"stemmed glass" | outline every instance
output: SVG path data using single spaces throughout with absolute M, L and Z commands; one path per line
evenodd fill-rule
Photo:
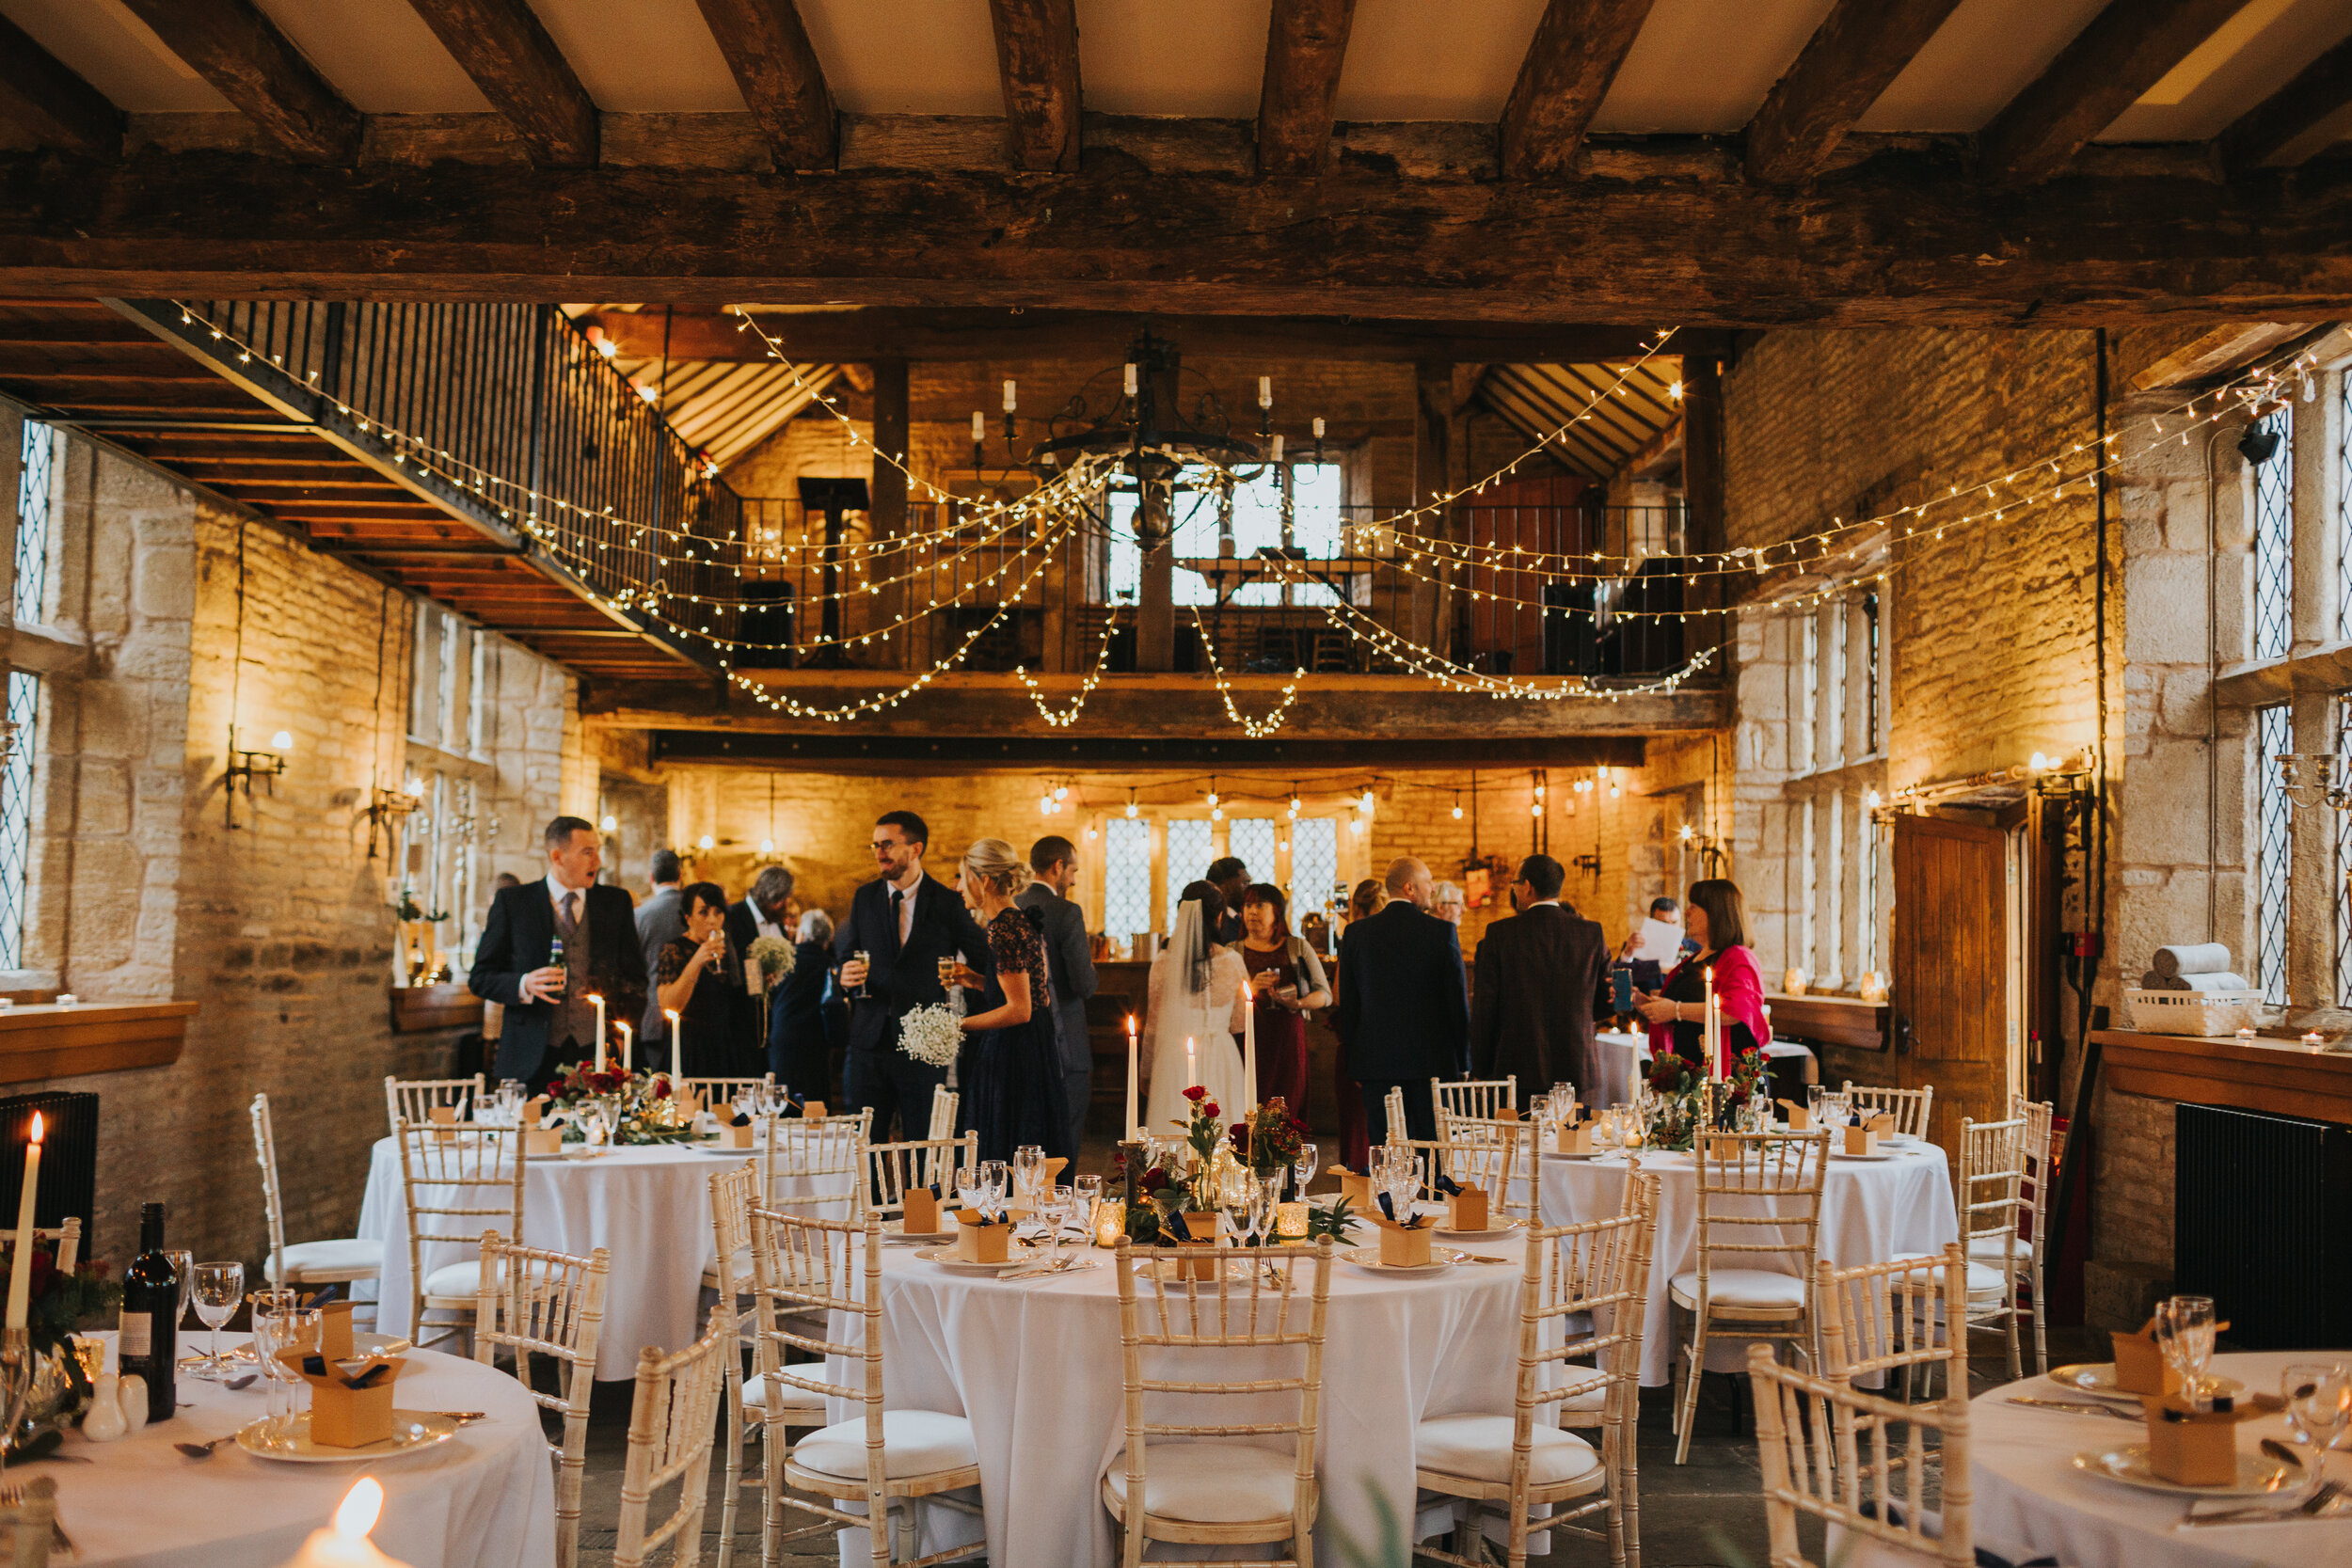
M 2280 1391 L 2285 1402 L 2285 1415 L 2299 1442 L 2316 1448 L 2323 1455 L 2333 1449 L 2352 1426 L 2352 1369 L 2342 1363 L 2292 1363 L 2282 1370 Z
M 985 1180 L 977 1164 L 967 1164 L 957 1168 L 955 1174 L 956 1194 L 963 1210 L 975 1212 L 982 1212 L 987 1190 Z
M 1049 1263 L 1057 1266 L 1063 1228 L 1070 1221 L 1076 1199 L 1073 1188 L 1068 1185 L 1057 1185 L 1040 1191 L 1041 1215 L 1049 1229 Z
M 1046 1158 L 1042 1147 L 1035 1145 L 1017 1146 L 1011 1164 L 1014 1176 L 1013 1192 L 1018 1205 L 1034 1211 L 1040 1207 L 1039 1181 Z
M 208 1380 L 221 1380 L 227 1371 L 218 1342 L 219 1330 L 233 1315 L 243 1296 L 244 1264 L 240 1261 L 204 1262 L 193 1266 L 193 1299 L 199 1320 L 211 1330 L 212 1341 L 209 1355 L 190 1370 L 192 1375 Z
M 2193 1402 L 2201 1397 L 2204 1372 L 2213 1352 L 2216 1328 L 2215 1307 L 2211 1297 L 2177 1294 L 2157 1305 L 2156 1334 L 2164 1355 L 2181 1379 L 2184 1395 Z
M 266 1379 L 267 1403 L 263 1427 L 265 1447 L 278 1447 L 288 1434 L 295 1413 L 293 1390 L 298 1379 L 278 1358 L 284 1352 L 312 1349 L 317 1344 L 320 1312 L 295 1307 L 294 1292 L 281 1291 L 256 1296 L 252 1334 Z
M 175 1320 L 175 1327 L 185 1321 L 193 1297 L 194 1254 L 186 1249 L 166 1249 L 166 1254 L 171 1260 L 178 1283 L 178 1314 Z M 186 1361 L 194 1361 L 196 1357 L 188 1357 Z
M 1073 1208 L 1069 1221 L 1082 1226 L 1082 1240 L 1091 1240 L 1103 1191 L 1104 1180 L 1100 1175 L 1082 1175 L 1074 1178 L 1072 1183 Z
M 1407 1146 L 1391 1144 L 1382 1148 L 1375 1179 L 1390 1197 L 1398 1225 L 1406 1224 L 1412 1216 L 1412 1206 L 1420 1189 L 1420 1178 L 1417 1154 Z
M 1309 1185 L 1319 1168 L 1319 1148 L 1315 1143 L 1301 1141 L 1293 1161 L 1292 1171 L 1295 1183 L 1295 1194 L 1299 1201 L 1307 1200 Z
M 980 1206 L 985 1212 L 993 1214 L 1001 1212 L 1009 1189 L 1010 1174 L 1008 1163 L 1001 1160 L 979 1161 L 976 1168 L 980 1187 Z
M 1245 1173 L 1244 1229 L 1248 1244 L 1254 1247 L 1263 1247 L 1275 1203 L 1279 1196 L 1279 1173 L 1276 1172 L 1262 1180 L 1250 1173 Z

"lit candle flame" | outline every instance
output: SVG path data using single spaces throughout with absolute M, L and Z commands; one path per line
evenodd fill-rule
M 38 1110 L 33 1113 L 30 1124 L 30 1142 L 37 1145 L 43 1141 L 44 1133 L 44 1122 L 41 1113 Z
M 372 1477 L 362 1477 L 354 1485 L 337 1509 L 333 1518 L 333 1528 L 337 1536 L 346 1541 L 358 1541 L 366 1538 L 379 1517 L 384 1497 L 383 1486 Z

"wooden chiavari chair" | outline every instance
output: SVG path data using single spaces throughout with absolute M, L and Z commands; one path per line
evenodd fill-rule
M 1495 1120 L 1502 1110 L 1518 1110 L 1517 1078 L 1514 1074 L 1498 1080 L 1444 1080 L 1433 1077 L 1430 1081 L 1433 1109 L 1441 1128 L 1446 1115 L 1481 1120 Z
M 1929 1139 L 1933 1085 L 1912 1089 L 1857 1085 L 1849 1079 L 1843 1083 L 1841 1091 L 1852 1109 L 1868 1114 L 1884 1112 L 1893 1117 L 1895 1133 Z
M 770 1391 L 765 1444 L 762 1564 L 775 1564 L 784 1542 L 849 1528 L 867 1529 L 874 1568 L 910 1568 L 986 1552 L 985 1540 L 914 1558 L 898 1555 L 899 1536 L 919 1551 L 927 1505 L 960 1506 L 945 1494 L 979 1486 L 977 1447 L 969 1420 L 961 1416 L 906 1408 L 885 1410 L 883 1338 L 881 1329 L 881 1219 L 870 1212 L 855 1223 L 755 1206 L 748 1213 L 753 1243 L 758 1370 Z M 787 1442 L 779 1396 L 859 1404 L 862 1415 Z M 839 1315 L 855 1322 L 854 1338 L 834 1341 L 828 1326 Z M 787 1532 L 784 1522 L 787 1508 L 817 1515 L 816 1523 Z M 845 1365 L 847 1381 L 834 1382 L 826 1374 L 834 1364 Z M 785 1360 L 795 1350 L 813 1358 L 797 1364 Z M 836 1505 L 846 1501 L 864 1505 L 863 1515 Z
M 1407 1136 L 1403 1085 L 1392 1085 L 1385 1094 L 1383 1103 L 1387 1125 L 1387 1136 L 1391 1140 L 1402 1139 Z
M 1530 1534 L 1557 1528 L 1608 1539 L 1613 1564 L 1640 1561 L 1635 1453 L 1642 1340 L 1658 1180 L 1654 1176 L 1629 1181 L 1627 1212 L 1614 1218 L 1571 1226 L 1531 1227 L 1527 1240 L 1515 1403 L 1512 1415 L 1471 1413 L 1423 1419 L 1416 1430 L 1416 1485 L 1422 1491 L 1466 1499 L 1470 1505 L 1451 1550 L 1417 1544 L 1414 1554 L 1470 1568 L 1486 1568 L 1482 1539 L 1487 1504 L 1500 1504 L 1510 1533 L 1505 1546 L 1510 1568 L 1525 1568 Z M 1571 1425 L 1601 1430 L 1600 1449 L 1565 1429 Z M 1605 1512 L 1605 1529 L 1597 1532 L 1573 1521 Z M 1548 1518 L 1531 1519 L 1534 1507 L 1551 1510 Z
M 2019 1333 L 2018 1278 L 2020 1262 L 2021 1190 L 2025 1174 L 2026 1117 L 2020 1117 L 1984 1124 L 1963 1117 L 1958 1184 L 1962 1242 L 1968 1258 L 1967 1323 L 1972 1329 L 2005 1329 L 2010 1380 L 2023 1376 Z
M 853 1221 L 865 1212 L 865 1151 L 872 1110 L 818 1118 L 771 1117 L 760 1119 L 759 1180 L 755 1201 L 765 1207 L 788 1207 Z M 749 1251 L 739 1249 L 732 1257 L 731 1275 L 739 1291 L 752 1275 Z M 722 1258 L 703 1272 L 704 1288 L 723 1292 Z
M 1481 1119 L 1439 1110 L 1438 1122 L 1446 1172 L 1458 1184 L 1481 1186 L 1488 1195 L 1491 1213 L 1533 1222 L 1540 1211 L 1540 1161 L 1534 1124 L 1516 1120 Z
M 1118 1246 L 1117 1268 L 1125 1406 L 1125 1449 L 1104 1478 L 1102 1495 L 1117 1527 L 1123 1568 L 1140 1565 L 1148 1541 L 1219 1545 L 1287 1543 L 1289 1556 L 1250 1559 L 1263 1568 L 1313 1563 L 1311 1532 L 1320 1503 L 1314 1466 L 1332 1243 L 1325 1238 L 1311 1254 L 1289 1248 L 1245 1269 L 1237 1281 L 1220 1265 L 1207 1281 L 1188 1277 L 1200 1248 Z M 1209 1397 L 1241 1397 L 1253 1402 L 1295 1394 L 1295 1411 L 1285 1418 L 1227 1422 L 1152 1420 L 1150 1395 L 1174 1399 L 1187 1414 L 1200 1411 Z M 1228 1376 L 1237 1351 L 1295 1351 L 1302 1364 L 1298 1374 L 1237 1380 Z M 1200 1377 L 1144 1376 L 1145 1352 L 1153 1352 L 1154 1371 L 1168 1372 L 1176 1352 L 1186 1366 L 1204 1363 Z M 1156 1275 L 1150 1291 L 1137 1290 L 1139 1264 Z M 1302 1307 L 1297 1274 L 1311 1268 L 1311 1282 Z M 1287 1449 L 1259 1440 L 1289 1435 Z M 1155 1444 L 1162 1437 L 1184 1438 L 1180 1444 Z
M 905 1194 L 910 1187 L 938 1186 L 943 1202 L 955 1200 L 957 1173 L 977 1164 L 977 1132 L 962 1135 L 870 1145 L 866 1148 L 868 1170 L 866 1199 L 868 1210 L 888 1220 L 903 1214 Z
M 1696 1139 L 1696 1269 L 1677 1274 L 1668 1286 L 1671 1305 L 1690 1314 L 1692 1324 L 1677 1369 L 1682 1383 L 1676 1401 L 1677 1464 L 1686 1463 L 1708 1340 L 1720 1328 L 1741 1338 L 1764 1338 L 1803 1342 L 1810 1355 L 1815 1317 L 1812 1291 L 1827 1154 L 1827 1133 L 1819 1131 L 1801 1133 L 1708 1133 Z
M 686 1087 L 701 1096 L 704 1105 L 713 1109 L 731 1106 L 739 1095 L 764 1090 L 773 1090 L 776 1075 L 769 1073 L 754 1077 L 687 1077 L 682 1082 Z
M 614 1568 L 643 1568 L 656 1549 L 670 1542 L 672 1564 L 700 1564 L 702 1521 L 707 1503 L 707 1479 L 723 1371 L 726 1361 L 737 1354 L 732 1311 L 723 1304 L 712 1310 L 705 1337 L 680 1352 L 666 1355 L 657 1347 L 643 1347 L 636 1377 L 613 1557 Z M 677 1488 L 675 1504 L 659 1524 L 651 1523 L 654 1493 L 674 1483 Z
M 556 1465 L 556 1568 L 570 1568 L 577 1558 L 586 1438 L 610 1269 L 609 1252 L 600 1246 L 584 1258 L 508 1243 L 495 1229 L 482 1235 L 474 1334 L 474 1359 L 490 1366 L 501 1349 L 512 1354 L 516 1377 L 540 1406 L 563 1416 L 563 1438 L 548 1445 Z M 530 1361 L 535 1354 L 556 1364 L 558 1391 L 550 1395 L 538 1389 Z
M 409 1334 L 421 1349 L 458 1336 L 470 1325 L 479 1297 L 479 1272 L 472 1259 L 425 1269 L 427 1244 L 475 1244 L 483 1231 L 503 1226 L 516 1246 L 522 1245 L 527 1151 L 521 1139 L 471 1132 L 453 1133 L 404 1121 L 396 1123 L 395 1133 L 401 1156 L 410 1271 L 411 1305 Z M 437 1324 L 427 1323 L 429 1312 L 453 1314 Z
M 1954 1333 L 1950 1325 L 1965 1323 L 1965 1261 L 1956 1244 L 1947 1246 L 1943 1257 L 1894 1260 L 1841 1269 L 1823 1259 L 1816 1264 L 1816 1299 L 1825 1375 L 1849 1382 L 1900 1377 L 1906 1401 L 1914 1397 L 1914 1378 L 1926 1378 L 1917 1395 L 1932 1395 L 1934 1370 L 1943 1368 L 1948 1387 L 1967 1388 L 1965 1335 Z
M 453 1108 L 455 1121 L 466 1122 L 485 1099 L 485 1073 L 477 1073 L 469 1078 L 405 1080 L 389 1075 L 384 1080 L 389 1121 L 396 1135 L 402 1120 L 421 1126 L 431 1122 L 431 1110 L 437 1105 Z
M 2036 1373 L 2047 1374 L 2048 1363 L 2045 1308 L 2045 1251 L 2058 1192 L 2058 1168 L 2063 1137 L 2053 1130 L 2054 1106 L 2012 1094 L 2009 1117 L 2024 1121 L 2021 1146 L 2023 1175 L 2020 1190 L 2019 1234 L 2011 1243 L 2031 1307 L 2026 1309 L 2032 1320 Z M 1988 1263 L 1997 1261 L 1993 1243 L 1984 1243 L 1974 1260 Z
M 249 1108 L 263 1189 L 269 1251 L 264 1262 L 266 1279 L 273 1285 L 307 1286 L 379 1278 L 385 1251 L 383 1242 L 350 1238 L 287 1243 L 284 1237 L 283 1209 L 270 1106 L 266 1094 L 256 1093 Z
M 1845 1380 L 1807 1374 L 1775 1363 L 1770 1346 L 1755 1343 L 1748 1351 L 1772 1568 L 1813 1568 L 1798 1539 L 1798 1515 L 1809 1513 L 1829 1527 L 1828 1560 L 1856 1568 L 1894 1561 L 1974 1568 L 1969 1459 L 1969 1408 L 1965 1380 L 1935 1404 L 1901 1404 L 1856 1391 Z M 1927 1435 L 1941 1433 L 1941 1515 L 1925 1508 Z M 1890 1432 L 1898 1426 L 1906 1430 L 1899 1446 Z
M 935 1086 L 927 1137 L 931 1140 L 952 1138 L 956 1132 L 956 1121 L 961 1094 L 943 1085 Z

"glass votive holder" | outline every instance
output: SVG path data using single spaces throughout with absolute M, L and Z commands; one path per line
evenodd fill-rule
M 63 1006 L 72 1006 L 78 1004 L 78 996 L 73 993 L 59 993 L 56 999 L 56 1005 Z
M 1125 1236 L 1125 1205 L 1122 1199 L 1102 1199 L 1097 1201 L 1092 1219 L 1092 1235 L 1094 1243 L 1099 1247 L 1115 1248 Z
M 71 1337 L 72 1347 L 77 1362 L 93 1387 L 103 1371 L 106 1354 L 106 1342 L 101 1336 L 75 1334 Z
M 2327 1043 L 2326 1037 L 2318 1031 L 2314 1030 L 2305 1033 L 2300 1038 L 2300 1042 L 2305 1048 L 2315 1050 L 2324 1049 Z
M 1286 1201 L 1278 1204 L 1276 1213 L 1276 1237 L 1281 1242 L 1304 1242 L 1308 1237 L 1311 1205 L 1304 1201 Z

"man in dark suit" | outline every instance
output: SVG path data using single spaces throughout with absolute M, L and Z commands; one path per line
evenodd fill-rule
M 685 914 L 681 903 L 682 865 L 676 851 L 666 847 L 654 851 L 650 865 L 651 895 L 635 910 L 635 923 L 644 959 L 646 998 L 642 1023 L 636 1027 L 643 1060 L 655 1060 L 653 1047 L 666 1041 L 666 1023 L 655 994 L 660 953 L 667 943 L 685 932 Z M 666 1052 L 658 1056 L 666 1065 Z
M 772 999 L 757 965 L 749 958 L 752 942 L 764 936 L 772 936 L 792 944 L 795 934 L 786 913 L 795 881 L 794 874 L 780 864 L 770 864 L 758 872 L 746 897 L 728 907 L 723 926 L 737 953 L 742 956 L 749 1038 L 764 1042 L 768 1034 L 768 1018 Z
M 1408 1136 L 1433 1140 L 1437 1134 L 1429 1079 L 1464 1076 L 1468 1066 L 1469 1008 L 1457 930 L 1451 924 L 1425 911 L 1433 896 L 1433 880 L 1425 864 L 1408 858 L 1392 863 L 1384 880 L 1391 901 L 1375 914 L 1349 923 L 1340 946 L 1336 1027 L 1343 1042 L 1344 1069 L 1361 1087 L 1371 1142 L 1376 1147 L 1389 1137 L 1384 1096 L 1391 1086 L 1403 1085 Z
M 929 829 L 914 812 L 893 811 L 879 817 L 870 841 L 881 877 L 858 889 L 834 943 L 839 985 L 850 1003 L 844 1093 L 851 1109 L 874 1109 L 870 1135 L 877 1144 L 890 1139 L 893 1115 L 902 1119 L 901 1138 L 927 1136 L 932 1092 L 945 1080 L 946 1069 L 918 1062 L 899 1049 L 898 1022 L 914 1007 L 947 1000 L 938 976 L 938 960 L 961 954 L 966 964 L 984 974 L 993 972 L 985 936 L 956 892 L 924 873 L 922 863 Z
M 1477 948 L 1470 1050 L 1471 1075 L 1486 1080 L 1516 1075 L 1524 1093 L 1538 1092 L 1563 1079 L 1586 1088 L 1595 1083 L 1593 999 L 1608 961 L 1605 936 L 1599 924 L 1583 919 L 1559 901 L 1565 870 L 1555 859 L 1538 854 L 1523 860 L 1511 893 L 1518 914 L 1489 926 Z
M 1241 911 L 1251 879 L 1246 863 L 1233 855 L 1213 861 L 1202 879 L 1217 888 L 1225 902 L 1224 910 L 1212 935 L 1215 941 L 1229 947 L 1239 943 L 1245 934 Z
M 1029 854 L 1034 880 L 1015 900 L 1020 907 L 1039 911 L 1043 920 L 1043 938 L 1048 958 L 1048 979 L 1055 1000 L 1055 1019 L 1071 1125 L 1067 1147 L 1080 1148 L 1091 1089 L 1091 1047 L 1088 1033 L 1086 1002 L 1098 989 L 1082 907 L 1068 896 L 1078 871 L 1076 847 L 1065 837 L 1051 834 L 1037 840 Z
M 494 898 L 468 982 L 472 992 L 505 1008 L 494 1073 L 501 1079 L 519 1079 L 532 1094 L 541 1092 L 571 1064 L 596 1056 L 596 1010 L 589 998 L 602 995 L 609 1022 L 635 1018 L 644 1004 L 645 984 L 630 895 L 619 887 L 596 885 L 601 868 L 600 836 L 589 821 L 562 815 L 549 822 L 544 835 L 549 870 L 546 879 L 501 890 Z M 553 957 L 554 942 L 563 942 L 560 959 Z

